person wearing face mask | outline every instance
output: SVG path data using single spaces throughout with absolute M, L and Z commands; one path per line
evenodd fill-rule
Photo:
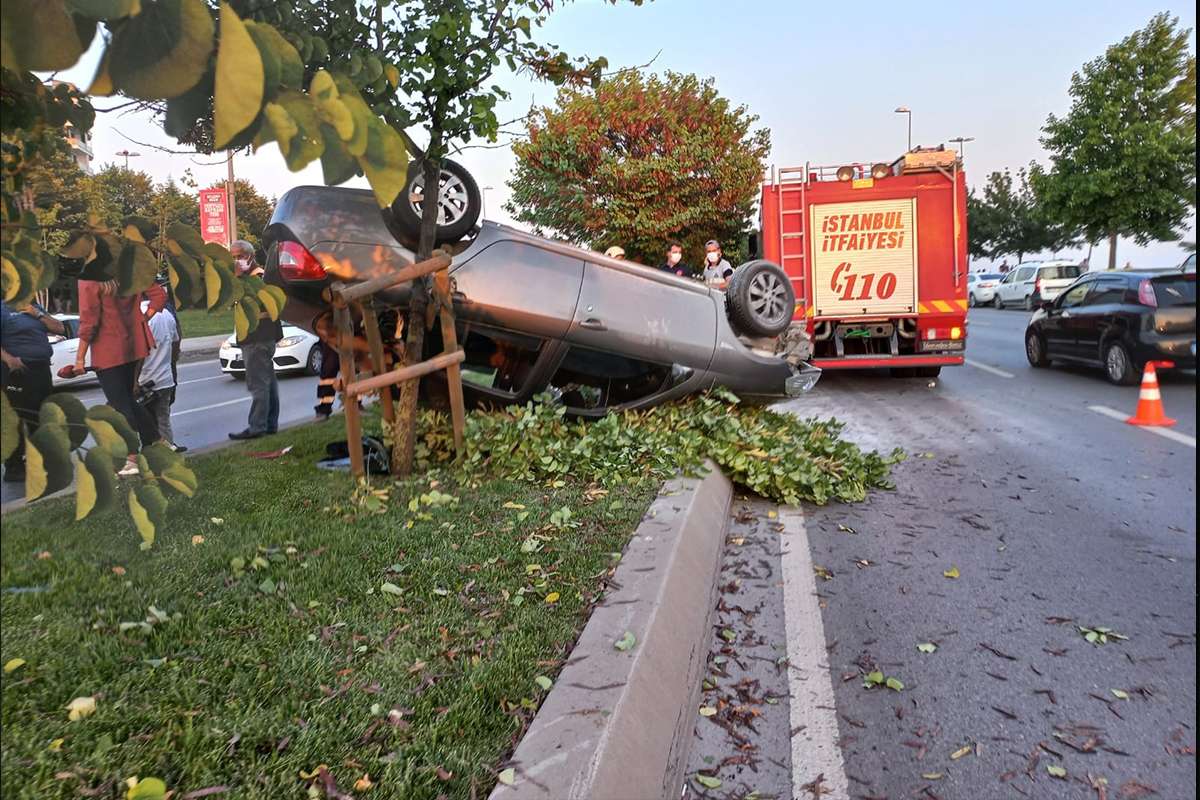
M 719 242 L 711 240 L 705 244 L 706 258 L 703 273 L 703 280 L 707 285 L 723 289 L 727 286 L 728 282 L 734 271 L 730 263 L 724 259 Z
M 271 320 L 264 311 L 259 318 L 258 325 L 236 344 L 242 349 L 246 386 L 252 397 L 247 428 L 241 431 L 229 433 L 229 438 L 236 440 L 251 439 L 274 433 L 278 430 L 279 406 L 279 393 L 273 358 L 277 342 L 283 338 L 281 322 Z M 239 276 L 262 276 L 265 270 L 255 262 L 255 250 L 249 242 L 238 240 L 230 247 Z
M 662 270 L 680 276 L 684 276 L 688 274 L 688 268 L 682 261 L 682 247 L 680 243 L 676 242 L 670 242 L 667 247 L 665 263 L 658 268 Z

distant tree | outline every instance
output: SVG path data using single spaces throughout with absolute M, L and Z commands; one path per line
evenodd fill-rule
M 109 229 L 122 230 L 122 220 L 131 215 L 153 218 L 152 203 L 155 187 L 152 177 L 148 173 L 110 164 L 86 180 L 101 206 L 90 209 Z
M 572 86 L 560 90 L 554 108 L 541 108 L 528 125 L 528 141 L 513 145 L 517 160 L 508 212 L 539 229 L 551 229 L 572 242 L 598 249 L 620 244 L 631 259 L 654 265 L 661 258 L 668 239 L 681 240 L 687 260 L 696 265 L 709 238 L 734 246 L 746 232 L 770 145 L 768 129 L 754 127 L 758 118 L 718 94 L 711 80 L 668 72 L 663 78 L 625 70 L 603 80 L 594 90 Z
M 1028 170 L 1022 168 L 1017 171 L 1016 181 L 1009 169 L 991 173 L 983 189 L 982 197 L 975 196 L 973 191 L 968 197 L 969 231 L 969 247 L 973 253 L 992 258 L 1002 255 L 1014 255 L 1019 263 L 1026 255 L 1059 250 L 1077 243 L 1077 237 L 1070 228 L 1050 218 L 1030 182 Z
M 87 176 L 79 166 L 64 138 L 49 154 L 40 154 L 31 160 L 26 179 L 28 189 L 39 224 L 43 226 L 43 245 L 56 251 L 67 242 L 70 230 L 86 226 L 90 206 Z
M 973 188 L 968 193 L 967 204 L 968 251 L 971 258 L 992 258 L 994 254 L 991 248 L 992 243 L 995 237 L 995 216 L 992 208 Z
M 265 197 L 250 183 L 242 179 L 235 179 L 235 189 L 238 237 L 246 240 L 258 246 L 263 232 L 269 222 L 274 209 L 275 201 Z
M 1196 200 L 1196 61 L 1189 51 L 1190 29 L 1178 29 L 1178 19 L 1163 13 L 1073 74 L 1070 91 L 1072 106 L 1066 117 L 1049 116 L 1041 141 L 1050 153 L 1052 167 L 1048 172 L 1034 171 L 1033 180 L 1049 214 L 1062 223 L 1081 229 L 1087 241 L 1110 240 L 1109 269 L 1116 268 L 1118 236 L 1132 237 L 1137 243 L 1178 240 Z

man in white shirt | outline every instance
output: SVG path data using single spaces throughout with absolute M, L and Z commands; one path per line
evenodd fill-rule
M 734 271 L 730 263 L 724 259 L 720 245 L 716 240 L 710 240 L 705 244 L 706 258 L 702 276 L 705 283 L 716 288 L 724 289 L 728 285 L 728 281 Z
M 173 442 L 170 417 L 171 402 L 175 380 L 172 373 L 171 364 L 173 347 L 180 339 L 178 328 L 173 313 L 159 313 L 149 320 L 149 326 L 155 341 L 154 347 L 143 361 L 138 382 L 138 402 L 149 411 L 157 423 L 160 439 L 178 453 L 187 449 Z

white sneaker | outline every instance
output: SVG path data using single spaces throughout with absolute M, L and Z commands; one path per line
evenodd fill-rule
M 126 462 L 124 467 L 116 473 L 120 477 L 129 477 L 139 475 L 140 471 L 136 460 L 131 459 Z

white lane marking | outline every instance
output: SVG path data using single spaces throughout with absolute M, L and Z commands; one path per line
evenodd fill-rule
M 179 386 L 220 379 L 226 377 L 223 373 L 222 375 L 212 376 L 203 378 L 180 381 L 177 385 Z
M 1004 378 L 1015 378 L 1014 374 L 1003 370 L 974 360 L 969 358 L 964 358 L 965 363 L 976 368 Z
M 171 413 L 172 418 L 189 414 L 245 402 L 250 402 L 252 398 L 249 396 L 204 406 Z
M 838 742 L 839 733 L 832 682 L 828 664 L 821 661 L 827 658 L 827 644 L 818 603 L 808 539 L 802 511 L 797 508 L 780 508 L 780 521 L 784 527 L 782 566 L 790 703 L 790 728 L 797 733 L 791 737 L 793 793 L 823 773 L 828 800 L 849 800 L 848 783 Z
M 1130 426 L 1136 427 L 1144 431 L 1155 434 L 1195 449 L 1197 445 L 1196 438 L 1164 427 L 1144 426 Z M 1092 405 L 1088 409 L 1105 416 L 1124 422 L 1129 415 L 1104 406 Z

